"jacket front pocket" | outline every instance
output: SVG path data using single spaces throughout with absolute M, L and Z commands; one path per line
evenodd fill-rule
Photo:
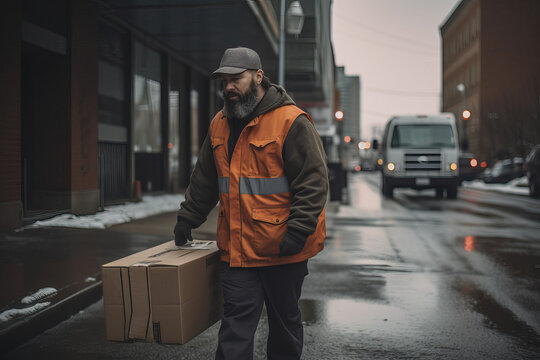
M 220 250 L 227 252 L 229 252 L 229 238 L 230 230 L 229 221 L 225 213 L 225 209 L 220 205 L 218 214 L 217 235 L 217 245 Z
M 271 139 L 253 139 L 249 141 L 250 158 L 248 175 L 252 176 L 254 175 L 262 177 L 271 177 L 279 175 L 279 171 L 281 159 L 279 147 L 276 138 Z
M 254 234 L 253 245 L 256 255 L 260 257 L 271 256 L 275 256 L 279 254 L 279 245 L 287 229 L 287 222 L 290 211 L 290 207 L 280 207 L 278 208 L 261 208 L 252 210 L 252 217 L 254 229 Z

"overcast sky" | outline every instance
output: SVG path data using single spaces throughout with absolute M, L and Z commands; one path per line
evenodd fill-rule
M 390 116 L 398 114 L 436 113 L 440 111 L 441 71 L 439 26 L 443 23 L 451 11 L 461 0 L 333 0 L 332 37 L 337 66 L 345 66 L 346 75 L 359 75 L 361 79 L 361 117 L 362 137 L 368 141 L 372 136 L 373 126 L 383 127 Z

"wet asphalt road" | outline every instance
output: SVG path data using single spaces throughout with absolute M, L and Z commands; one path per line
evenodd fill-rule
M 339 212 L 328 215 L 328 237 L 325 250 L 309 262 L 310 275 L 306 279 L 300 304 L 303 313 L 305 340 L 303 359 L 535 359 L 540 355 L 540 201 L 521 196 L 467 189 L 462 189 L 457 200 L 436 199 L 432 191 L 396 190 L 394 200 L 382 198 L 378 189 L 379 177 L 374 173 L 351 176 L 349 183 L 349 205 L 340 207 Z M 49 358 L 62 359 L 213 359 L 219 323 L 185 345 L 131 344 L 107 342 L 104 333 L 103 304 L 101 300 L 63 323 L 6 355 L 5 359 Z M 256 359 L 264 359 L 267 322 L 263 314 L 256 336 Z

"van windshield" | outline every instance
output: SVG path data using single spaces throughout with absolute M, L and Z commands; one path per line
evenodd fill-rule
M 391 143 L 392 148 L 425 147 L 455 147 L 455 140 L 451 125 L 418 124 L 416 125 L 396 125 L 393 132 Z

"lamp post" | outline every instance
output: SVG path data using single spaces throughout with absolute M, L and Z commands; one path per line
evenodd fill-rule
M 337 122 L 337 133 L 339 141 L 337 150 L 338 152 L 338 157 L 343 160 L 343 143 L 342 139 L 343 135 L 343 125 L 344 115 L 343 111 L 339 110 L 337 111 L 336 111 L 334 115 L 335 119 Z
M 293 1 L 288 8 L 286 16 L 287 26 L 287 33 L 297 36 L 301 33 L 304 21 L 304 15 L 303 10 L 299 1 Z M 279 46 L 278 83 L 280 86 L 284 86 L 285 62 L 285 6 L 286 0 L 281 0 L 280 9 L 280 29 Z
M 466 150 L 467 140 L 466 130 L 465 125 L 464 123 L 465 119 L 464 115 L 466 110 L 466 87 L 463 83 L 459 83 L 456 87 L 457 91 L 461 93 L 462 100 L 461 109 L 461 114 L 459 122 L 460 126 L 460 135 L 464 138 L 459 142 L 461 142 L 461 146 L 460 146 L 462 150 Z M 469 115 L 470 117 L 470 113 L 469 111 Z

